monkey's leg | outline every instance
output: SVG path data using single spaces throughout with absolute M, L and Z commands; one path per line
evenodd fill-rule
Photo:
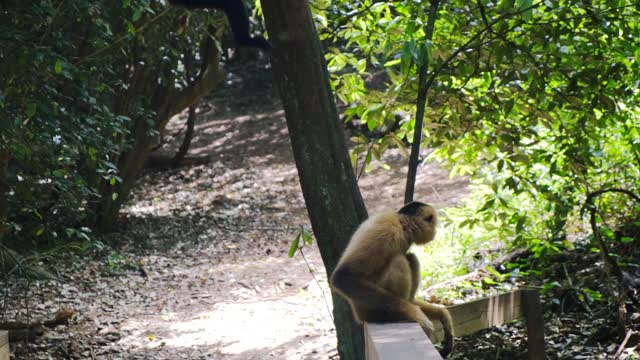
M 443 347 L 440 353 L 442 357 L 446 357 L 453 349 L 453 335 L 454 337 L 452 319 L 449 312 L 445 307 L 439 306 L 416 300 L 412 302 L 419 306 L 422 311 L 427 317 L 433 321 L 440 321 L 443 327 L 444 333 Z
M 353 305 L 357 310 L 358 317 L 363 321 L 383 322 L 402 321 L 417 321 L 423 329 L 431 335 L 433 332 L 433 325 L 425 313 L 421 310 L 420 306 L 409 301 L 405 296 L 400 296 L 394 293 L 389 289 L 383 288 L 379 282 L 375 283 L 370 282 L 361 278 L 361 275 L 353 271 L 347 267 L 340 267 L 332 274 L 331 283 L 335 289 L 339 291 L 344 297 L 348 298 Z M 407 279 L 407 287 L 399 290 L 409 291 L 408 270 L 409 266 L 404 255 L 398 257 L 403 259 L 407 272 L 398 272 Z M 393 274 L 387 279 L 394 279 Z
M 407 253 L 406 258 L 410 267 L 411 277 L 411 290 L 409 299 L 412 300 L 415 298 L 420 282 L 420 265 L 418 260 L 415 254 L 411 253 Z

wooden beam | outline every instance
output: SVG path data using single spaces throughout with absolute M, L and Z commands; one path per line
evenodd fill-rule
M 431 342 L 417 323 L 408 322 L 406 323 L 393 323 L 383 324 L 365 323 L 364 327 L 365 336 L 366 360 L 393 360 L 397 359 L 408 360 L 442 360 L 442 358 Z
M 524 317 L 526 322 L 528 338 L 528 360 L 543 360 L 545 356 L 544 331 L 544 320 L 538 290 L 517 290 L 511 292 L 447 307 L 452 317 L 455 336 L 469 335 L 478 331 L 519 319 Z M 417 323 L 395 323 L 381 324 L 365 323 L 366 355 L 366 360 L 415 359 L 441 359 L 439 354 Z M 440 342 L 444 337 L 441 324 L 434 321 L 436 343 Z
M 447 307 L 452 317 L 455 336 L 462 336 L 471 334 L 475 332 L 522 318 L 523 315 L 521 303 L 521 291 L 515 291 L 451 306 Z M 433 323 L 436 330 L 436 342 L 440 342 L 444 337 L 441 325 L 440 323 Z
M 8 332 L 6 331 L 0 331 L 0 360 L 9 360 L 9 356 L 10 352 L 9 345 Z

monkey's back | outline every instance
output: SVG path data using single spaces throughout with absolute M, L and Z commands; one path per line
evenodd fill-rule
M 374 265 L 374 264 L 388 261 L 386 254 L 396 254 L 405 252 L 408 248 L 408 244 L 404 241 L 402 226 L 397 212 L 391 211 L 385 211 L 371 216 L 361 224 L 352 236 L 348 245 L 344 252 L 338 265 L 339 266 L 347 260 L 351 264 L 359 271 L 366 272 L 367 269 L 375 269 L 380 267 Z

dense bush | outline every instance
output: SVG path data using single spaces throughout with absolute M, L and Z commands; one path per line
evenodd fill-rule
M 0 166 L 0 180 L 10 191 L 1 191 L 0 214 L 7 214 L 8 230 L 5 243 L 31 239 L 33 243 L 43 243 L 45 239 L 86 237 L 92 226 L 113 222 L 121 201 L 126 196 L 150 146 L 169 118 L 214 86 L 210 75 L 208 85 L 189 92 L 184 72 L 183 55 L 193 52 L 203 69 L 195 80 L 206 78 L 204 65 L 213 64 L 211 73 L 219 79 L 216 48 L 208 31 L 214 12 L 193 12 L 167 7 L 166 2 L 142 0 L 102 1 L 4 1 L 0 10 L 0 152 L 11 159 L 8 166 Z M 135 163 L 125 161 L 137 156 Z M 211 59 L 203 58 L 210 53 Z

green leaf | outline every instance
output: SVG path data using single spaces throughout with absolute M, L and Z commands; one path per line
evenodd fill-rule
M 312 245 L 313 241 L 313 237 L 311 233 L 310 232 L 306 230 L 302 230 L 302 235 L 303 243 L 308 245 Z
M 299 244 L 301 235 L 302 234 L 298 233 L 291 245 L 288 252 L 288 257 L 292 258 L 295 254 L 298 249 Z
M 553 281 L 553 282 L 543 284 L 541 289 L 541 293 L 543 293 L 543 294 L 552 289 L 556 287 L 561 287 L 561 286 L 557 281 Z
M 134 10 L 132 19 L 134 22 L 140 19 L 140 18 L 142 14 L 142 8 L 138 8 Z
M 492 199 L 486 202 L 483 206 L 479 211 L 479 212 L 483 212 L 486 211 L 491 208 L 494 207 L 495 202 L 495 198 Z
M 401 63 L 401 59 L 395 59 L 384 63 L 383 67 L 391 67 L 400 63 Z
M 524 11 L 522 15 L 524 20 L 527 21 L 531 20 L 532 16 L 532 6 L 533 0 L 517 0 L 517 7 L 519 10 L 523 10 L 527 9 L 529 10 Z
M 402 155 L 404 158 L 408 158 L 410 156 L 409 155 L 404 143 L 402 141 L 396 134 L 391 134 L 390 139 L 395 143 L 396 147 L 400 150 Z
M 500 279 L 499 280 L 503 278 L 503 274 L 502 274 L 493 268 L 492 266 L 488 265 L 486 266 L 486 270 L 498 279 Z
M 502 0 L 500 3 L 499 8 L 502 10 L 508 11 L 513 9 L 514 7 L 514 0 Z
M 483 280 L 486 284 L 491 285 L 495 285 L 496 283 L 497 282 L 490 278 L 484 278 Z
M 66 173 L 65 171 L 61 169 L 57 169 L 57 170 L 52 171 L 52 175 L 55 177 L 59 178 L 63 178 L 64 177 Z
M 620 240 L 622 243 L 630 243 L 634 241 L 634 238 L 628 237 L 621 237 Z
M 59 58 L 55 63 L 54 70 L 56 74 L 60 74 L 62 71 L 62 62 Z
M 37 107 L 36 103 L 28 103 L 26 107 L 26 114 L 27 118 L 29 118 L 33 117 L 36 113 Z
M 515 103 L 515 99 L 514 98 L 510 98 L 505 105 L 504 109 L 504 113 L 505 115 L 509 115 L 509 114 L 513 108 Z
M 89 157 L 91 161 L 96 161 L 97 159 L 97 152 L 96 148 L 90 146 L 88 149 L 88 151 Z
M 104 162 L 103 160 L 103 164 L 109 168 L 113 170 L 117 170 L 117 166 L 111 162 L 105 160 Z

